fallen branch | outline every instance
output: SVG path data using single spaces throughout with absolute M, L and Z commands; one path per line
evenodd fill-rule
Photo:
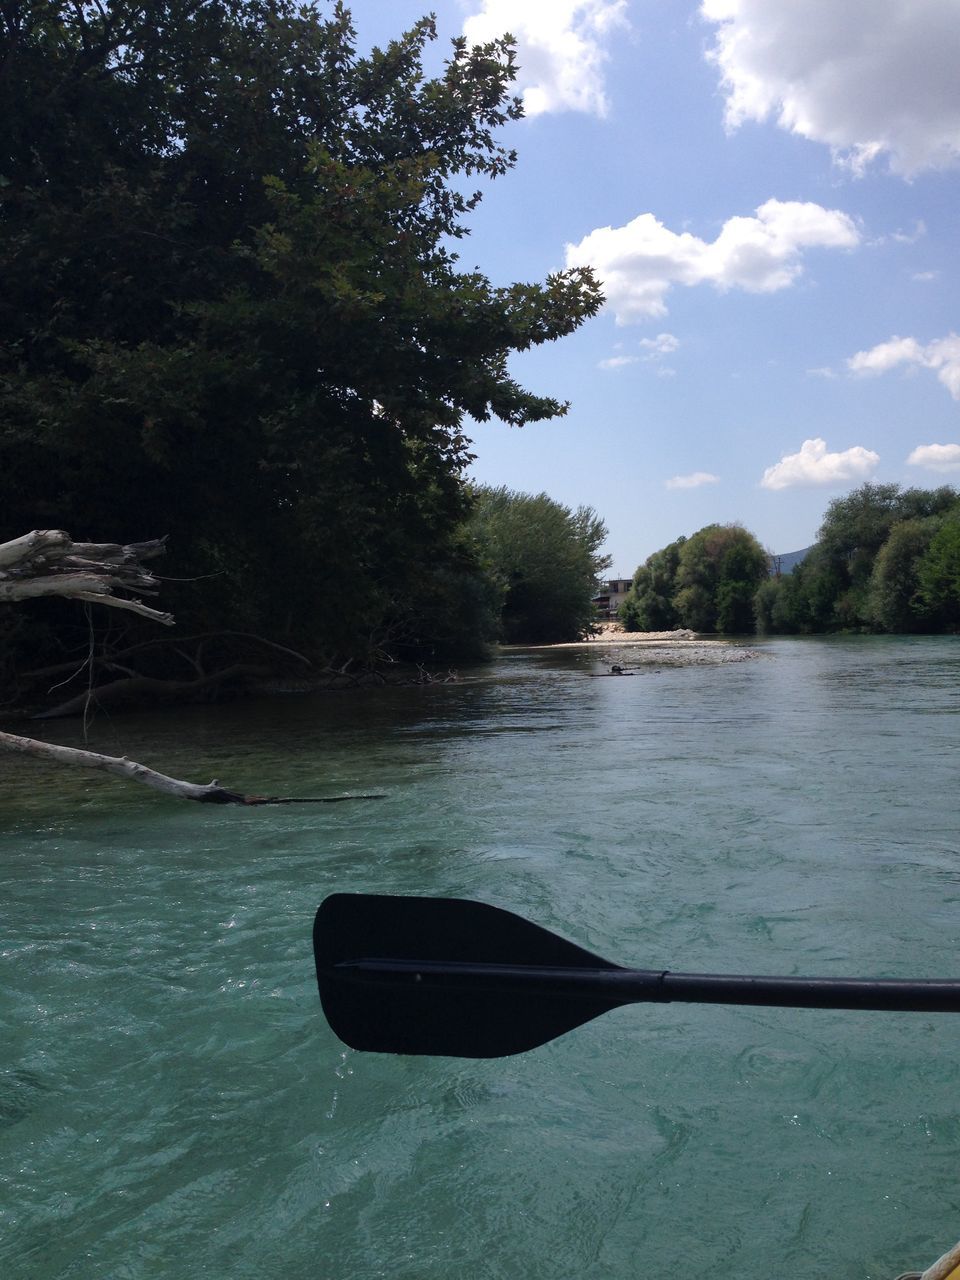
M 82 713 L 89 704 L 100 707 L 117 706 L 127 702 L 146 700 L 156 702 L 175 700 L 192 700 L 202 693 L 217 689 L 228 681 L 267 676 L 270 669 L 252 664 L 237 663 L 230 667 L 193 680 L 170 680 L 134 674 L 81 692 L 55 707 L 35 714 L 31 718 L 35 720 L 43 720 L 67 717 Z
M 72 543 L 68 534 L 59 530 L 35 530 L 30 533 L 0 545 L 0 569 L 13 565 L 28 563 L 38 557 L 53 557 L 64 552 Z
M 60 596 L 124 609 L 172 626 L 173 616 L 148 607 L 135 597 L 113 595 L 114 590 L 156 593 L 159 581 L 141 562 L 165 552 L 165 539 L 128 545 L 76 543 L 62 530 L 37 530 L 0 545 L 0 604 L 44 596 Z M 259 806 L 292 803 L 328 803 L 354 799 L 374 799 L 381 795 L 317 797 L 274 797 L 248 796 L 223 788 L 217 780 L 201 785 L 176 779 L 128 759 L 49 743 L 0 731 L 0 749 L 59 763 L 98 769 L 179 798 L 205 803 Z M 48 718 L 86 711 L 92 701 L 115 703 L 145 691 L 161 698 L 213 688 L 232 678 L 265 674 L 262 668 L 240 663 L 211 675 L 203 675 L 198 661 L 189 660 L 199 677 L 190 681 L 163 681 L 131 673 L 109 685 L 87 690 L 37 718 Z M 274 647 L 310 665 L 305 657 L 281 646 Z
M 290 657 L 310 668 L 315 665 L 310 659 L 293 649 L 252 633 L 230 630 L 212 631 L 183 636 L 176 645 L 171 639 L 162 637 L 136 643 L 121 649 L 94 656 L 93 663 L 95 667 L 114 668 L 127 671 L 118 661 L 135 653 L 145 653 L 155 649 L 172 650 L 186 660 L 196 670 L 197 662 L 183 651 L 183 647 L 192 643 L 236 639 L 252 642 Z M 77 671 L 85 667 L 88 660 L 85 656 L 82 660 L 78 658 L 22 672 L 20 677 L 25 680 L 38 680 Z
M 165 553 L 165 538 L 125 545 L 113 544 L 76 543 L 63 530 L 35 530 L 30 533 L 0 545 L 0 603 L 12 603 L 31 598 L 55 596 L 85 600 L 133 612 L 165 625 L 173 625 L 173 615 L 152 608 L 127 595 L 114 595 L 116 591 L 156 594 L 160 581 L 141 562 Z
M 85 750 L 47 743 L 0 731 L 0 748 L 42 759 L 101 770 L 128 780 L 133 780 L 166 794 L 203 803 L 255 806 L 295 803 L 328 803 L 349 800 L 383 798 L 381 794 L 353 795 L 309 798 L 248 796 L 225 789 L 216 779 L 207 784 L 196 784 L 176 779 L 123 757 L 112 757 Z

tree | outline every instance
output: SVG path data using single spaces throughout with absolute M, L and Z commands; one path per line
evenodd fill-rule
M 698 531 L 688 538 L 682 537 L 650 556 L 636 571 L 630 592 L 620 610 L 628 630 L 662 630 L 681 626 L 703 632 L 742 633 L 754 631 L 754 596 L 769 574 L 769 557 L 754 536 L 740 525 L 711 525 Z
M 869 630 L 910 631 L 938 629 L 937 614 L 919 592 L 918 574 L 927 548 L 947 513 L 957 506 L 957 493 L 949 487 L 901 490 L 899 486 L 867 484 L 829 504 L 815 544 L 791 573 L 780 576 L 763 585 L 754 600 L 758 630 L 776 633 L 819 633 L 840 630 Z
M 754 612 L 757 632 L 768 634 L 807 634 L 830 629 L 820 620 L 823 612 L 832 620 L 837 589 L 832 566 L 820 556 L 815 547 L 791 572 L 770 578 L 761 584 L 754 597 Z
M 818 533 L 818 542 L 822 553 L 848 562 L 851 581 L 862 581 L 869 576 L 873 559 L 886 539 L 892 526 L 899 517 L 901 492 L 899 485 L 866 483 L 849 494 L 830 502 Z
M 920 600 L 943 628 L 956 629 L 960 626 L 960 503 L 956 503 L 944 518 L 939 530 L 935 533 L 917 567 L 917 589 Z
M 673 600 L 676 590 L 676 580 L 681 550 L 687 538 L 681 537 L 666 547 L 653 553 L 635 572 L 631 588 L 620 607 L 619 616 L 627 631 L 661 631 L 675 628 L 678 624 L 678 612 Z
M 543 494 L 529 495 L 503 488 L 479 487 L 475 493 L 475 508 L 469 527 L 480 556 L 501 595 L 500 636 L 506 643 L 547 643 L 579 640 L 596 619 L 591 597 L 596 593 L 599 575 L 609 566 L 610 558 L 599 553 L 608 532 L 601 518 L 591 508 L 582 506 L 573 510 Z
M 783 593 L 783 580 L 781 575 L 769 578 L 758 587 L 753 599 L 754 619 L 754 628 L 758 634 L 777 634 L 781 629 L 775 620 L 780 606 Z
M 348 11 L 336 3 L 327 17 L 287 0 L 117 0 L 109 5 L 61 0 L 16 0 L 0 7 L 0 280 L 0 540 L 43 520 L 120 541 L 173 530 L 180 550 L 169 597 L 185 631 L 252 631 L 327 659 L 362 658 L 376 649 L 415 653 L 440 625 L 436 610 L 452 579 L 478 572 L 459 533 L 469 506 L 462 474 L 470 456 L 463 415 L 518 425 L 565 412 L 563 403 L 524 391 L 507 372 L 510 353 L 566 335 L 599 309 L 600 293 L 590 271 L 563 271 L 542 282 L 495 287 L 478 271 L 460 271 L 453 249 L 480 197 L 465 180 L 504 176 L 516 159 L 495 137 L 522 109 L 510 92 L 515 56 L 507 38 L 471 50 L 459 39 L 439 77 L 426 78 L 421 56 L 436 32 L 429 18 L 369 57 L 358 54 Z M 37 651 L 38 630 L 18 641 Z
M 753 601 L 756 590 L 768 577 L 769 557 L 753 536 L 741 530 L 745 536 L 734 538 L 722 555 L 716 601 L 717 607 L 717 630 L 726 634 L 741 634 L 754 630 Z
M 677 590 L 674 600 L 681 624 L 698 631 L 718 631 L 729 634 L 748 632 L 754 629 L 753 599 L 758 588 L 768 577 L 769 557 L 754 536 L 740 525 L 709 525 L 690 537 L 681 547 L 676 577 Z
M 894 633 L 906 633 L 930 629 L 934 611 L 919 593 L 919 567 L 942 521 L 938 516 L 929 516 L 922 519 L 906 519 L 894 524 L 875 559 L 870 581 L 869 609 L 871 622 L 879 630 Z
M 905 520 L 921 520 L 940 515 L 956 502 L 956 492 L 946 485 L 933 491 L 913 488 L 903 491 L 899 485 L 866 483 L 849 494 L 830 502 L 818 533 L 817 558 L 804 577 L 819 577 L 815 629 L 866 629 L 874 624 L 877 595 L 870 585 L 876 559 L 895 526 Z M 824 588 L 833 593 L 830 608 L 825 608 Z

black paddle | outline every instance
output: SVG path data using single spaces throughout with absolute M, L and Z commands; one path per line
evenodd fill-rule
M 641 1002 L 679 1002 L 888 1011 L 960 1012 L 960 981 L 825 978 L 690 974 L 627 969 L 607 961 L 506 910 L 469 900 L 335 893 L 321 904 L 314 923 L 314 948 L 320 999 L 331 1028 L 348 1046 L 365 1051 L 492 1058 L 530 1050 L 620 1005 Z

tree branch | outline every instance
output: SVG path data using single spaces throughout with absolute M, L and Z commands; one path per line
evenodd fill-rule
M 60 530 L 35 530 L 30 533 L 0 545 L 0 603 L 9 603 L 37 597 L 56 596 L 85 600 L 129 611 L 166 625 L 172 625 L 174 620 L 171 614 L 150 608 L 138 600 L 113 594 L 118 590 L 154 593 L 159 589 L 159 579 L 141 563 L 164 553 L 165 539 L 125 545 L 115 544 L 74 543 L 68 534 Z
M 216 780 L 206 785 L 194 784 L 178 780 L 148 768 L 124 757 L 111 757 L 89 751 L 47 743 L 0 731 L 0 748 L 46 760 L 102 770 L 120 777 L 135 780 L 164 793 L 201 802 L 243 804 L 247 803 L 247 798 L 222 788 Z
M 0 545 L 0 603 L 52 595 L 123 609 L 171 626 L 174 617 L 124 595 L 113 595 L 115 589 L 152 590 L 159 581 L 141 562 L 164 553 L 164 539 L 126 545 L 115 543 L 76 543 L 62 529 L 38 529 Z M 114 774 L 185 800 L 198 800 L 202 804 L 293 804 L 293 797 L 244 796 L 220 786 L 220 782 L 184 782 L 122 756 L 104 755 L 0 731 L 0 749 L 62 764 L 76 764 Z M 95 701 L 122 699 L 129 691 L 158 686 L 165 693 L 215 685 L 236 675 L 249 675 L 258 668 L 238 666 L 187 682 L 153 681 L 144 676 L 131 676 L 98 690 L 87 690 L 46 715 L 62 717 Z M 375 797 L 331 796 L 316 797 L 315 804 L 334 800 L 371 799 Z
M 206 803 L 258 806 L 294 803 L 332 803 L 351 800 L 384 798 L 381 793 L 325 797 L 274 797 L 248 796 L 224 789 L 216 779 L 207 784 L 195 784 L 176 779 L 123 757 L 112 757 L 89 751 L 44 742 L 0 731 L 0 749 L 50 761 L 97 769 L 128 780 L 134 780 L 161 792 L 183 799 Z
M 0 545 L 0 603 L 44 596 L 61 596 L 127 610 L 172 626 L 173 616 L 150 608 L 137 599 L 112 595 L 114 589 L 151 590 L 159 580 L 141 565 L 143 560 L 164 553 L 164 539 L 128 545 L 76 543 L 62 530 L 37 530 Z M 322 803 L 379 796 L 344 796 L 307 798 L 246 796 L 224 789 L 217 780 L 201 785 L 176 779 L 128 759 L 43 742 L 0 730 L 0 749 L 51 761 L 102 770 L 176 797 L 205 803 L 259 805 L 304 802 Z M 90 701 L 117 701 L 130 694 L 147 690 L 163 695 L 213 686 L 238 675 L 263 674 L 262 669 L 240 663 L 228 669 L 188 682 L 161 681 L 135 675 L 95 690 L 88 690 L 39 718 L 69 714 L 87 707 Z M 292 650 L 283 651 L 306 661 Z

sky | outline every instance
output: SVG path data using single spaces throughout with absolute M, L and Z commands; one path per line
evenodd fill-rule
M 516 38 L 525 119 L 505 126 L 499 139 L 519 153 L 516 168 L 487 187 L 459 249 L 463 270 L 481 269 L 496 286 L 590 264 L 604 285 L 605 308 L 573 335 L 511 359 L 511 373 L 529 390 L 571 402 L 567 416 L 517 429 L 496 421 L 467 424 L 476 455 L 470 478 L 593 508 L 607 524 L 611 575 L 627 576 L 655 550 L 710 523 L 742 522 L 770 552 L 786 553 L 812 544 L 828 503 L 866 481 L 930 488 L 960 482 L 960 263 L 960 0 L 434 0 L 355 0 L 351 6 L 361 50 L 389 41 L 426 12 L 435 12 L 440 37 L 428 53 L 431 72 L 439 69 L 457 35 L 477 44 L 509 31 Z

